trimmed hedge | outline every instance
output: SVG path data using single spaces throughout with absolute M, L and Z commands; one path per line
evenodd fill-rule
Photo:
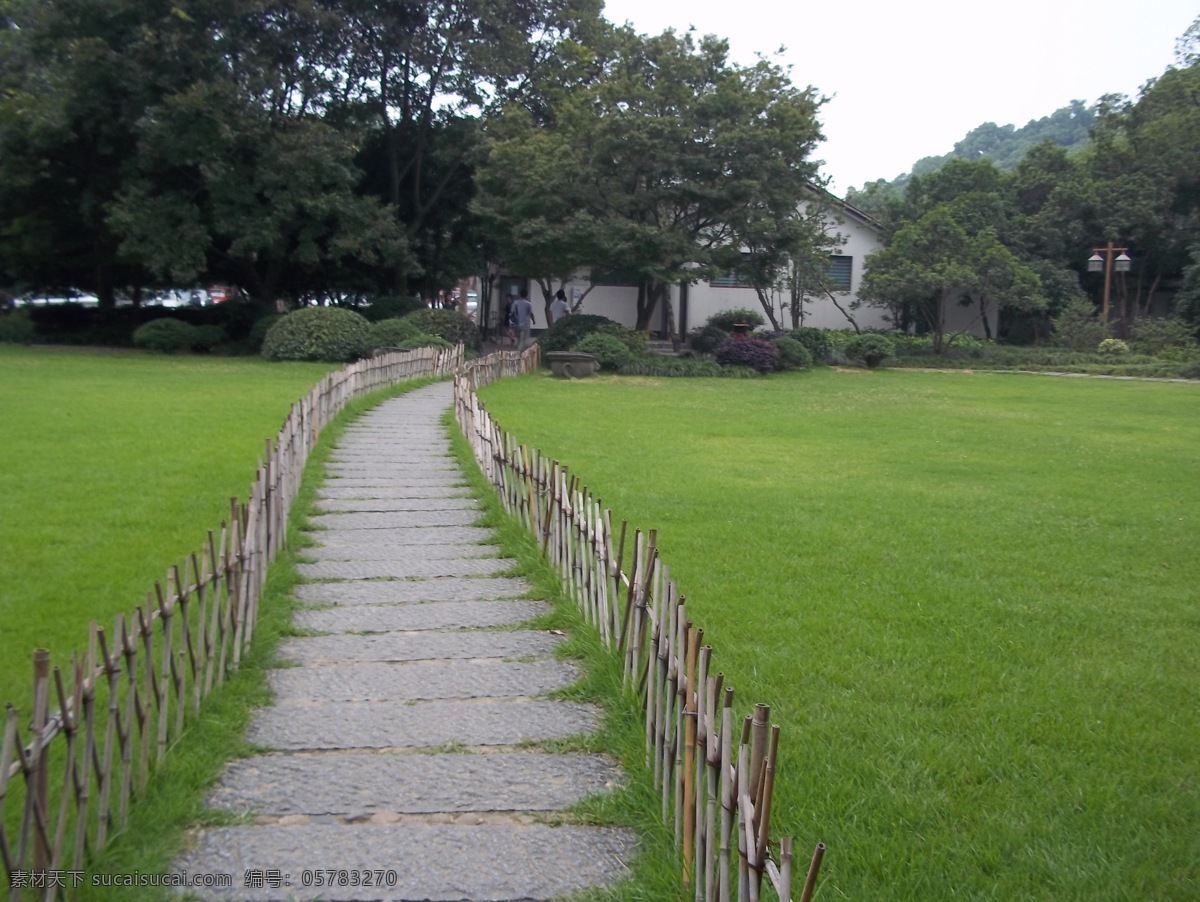
M 372 353 L 380 348 L 399 347 L 404 342 L 422 333 L 417 324 L 406 319 L 393 318 L 371 323 L 369 328 L 365 352 Z
M 137 347 L 169 354 L 191 349 L 200 341 L 200 333 L 197 327 L 178 319 L 166 317 L 151 320 L 135 330 L 132 336 L 133 344 Z
M 894 355 L 894 346 L 891 340 L 885 336 L 877 333 L 864 333 L 857 336 L 845 345 L 844 352 L 847 357 L 861 361 L 870 369 L 877 368 L 884 359 Z
M 28 310 L 24 309 L 0 312 L 0 343 L 31 344 L 36 337 L 36 329 Z
M 604 332 L 594 332 L 581 340 L 571 350 L 594 355 L 599 361 L 602 369 L 611 370 L 618 370 L 636 360 L 640 357 L 615 335 Z
M 708 354 L 714 353 L 721 343 L 730 337 L 727 331 L 717 326 L 710 324 L 690 331 L 688 338 L 691 349 L 697 353 Z
M 479 330 L 476 324 L 456 311 L 432 308 L 423 308 L 402 317 L 402 321 L 408 323 L 415 328 L 415 333 L 437 335 L 452 345 L 461 344 L 470 349 L 479 350 L 482 344 Z
M 615 336 L 631 350 L 639 354 L 645 350 L 645 341 L 643 336 L 605 317 L 591 314 L 576 314 L 562 318 L 543 332 L 537 339 L 543 353 L 570 350 L 586 337 L 597 332 Z
M 331 307 L 305 307 L 287 314 L 268 330 L 263 343 L 262 353 L 267 359 L 336 362 L 348 362 L 358 359 L 364 352 L 368 337 L 369 323 L 363 316 L 346 309 Z
M 779 370 L 785 370 L 807 368 L 812 365 L 812 356 L 806 346 L 796 339 L 783 335 L 771 340 L 779 350 L 780 354 L 779 363 Z
M 743 366 L 752 368 L 761 373 L 771 372 L 779 369 L 780 359 L 780 349 L 768 339 L 756 337 L 728 338 L 717 349 L 715 355 L 717 362 L 724 366 Z
M 734 324 L 748 324 L 754 328 L 762 326 L 766 321 L 760 312 L 747 308 L 736 308 L 729 310 L 720 311 L 708 318 L 708 325 L 716 326 L 727 333 L 732 333 Z

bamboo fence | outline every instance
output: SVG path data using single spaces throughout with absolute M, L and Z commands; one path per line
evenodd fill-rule
M 306 462 L 324 427 L 352 400 L 377 389 L 416 378 L 447 376 L 462 366 L 463 348 L 393 352 L 352 364 L 326 377 L 292 407 L 274 443 L 268 440 L 246 503 L 232 499 L 229 520 L 210 532 L 203 548 L 172 568 L 129 616 L 117 615 L 111 633 L 92 621 L 85 653 L 74 655 L 64 673 L 42 648 L 34 652 L 34 694 L 27 726 L 15 706 L 8 704 L 0 751 L 0 850 L 12 900 L 32 895 L 52 901 L 80 882 L 91 856 L 128 823 L 129 811 L 171 746 L 209 694 L 235 672 L 252 639 L 268 565 L 285 545 L 287 520 Z
M 456 416 L 480 466 L 510 512 L 535 536 L 545 556 L 605 643 L 623 657 L 626 684 L 636 689 L 645 710 L 646 761 L 661 792 L 661 817 L 673 831 L 683 864 L 683 880 L 693 888 L 696 902 L 732 899 L 758 901 L 765 876 L 780 900 L 792 899 L 793 845 L 791 838 L 780 839 L 775 857 L 768 834 L 780 727 L 770 724 L 769 706 L 759 704 L 738 723 L 733 710 L 733 690 L 716 669 L 702 630 L 688 618 L 685 601 L 658 554 L 656 531 L 629 530 L 626 520 L 614 527 L 613 516 L 563 464 L 517 442 L 493 421 L 474 390 L 527 367 L 537 347 L 522 356 L 510 352 L 465 365 L 455 378 Z M 817 843 L 799 899 L 810 901 L 825 848 Z

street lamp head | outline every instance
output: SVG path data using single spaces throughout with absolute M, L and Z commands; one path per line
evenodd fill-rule
M 1115 263 L 1114 267 L 1117 272 L 1129 272 L 1131 265 L 1131 259 L 1126 253 L 1120 253 L 1115 259 Z
M 1104 270 L 1104 258 L 1098 254 L 1094 254 L 1088 258 L 1087 267 L 1089 272 L 1100 272 Z

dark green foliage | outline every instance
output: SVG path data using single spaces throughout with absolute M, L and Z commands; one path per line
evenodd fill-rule
M 617 370 L 636 361 L 640 357 L 615 335 L 604 332 L 594 332 L 581 340 L 571 350 L 594 355 L 599 361 L 602 369 L 611 370 Z
M 870 370 L 879 366 L 882 361 L 894 354 L 894 346 L 891 340 L 885 336 L 877 333 L 864 333 L 855 337 L 845 347 L 845 353 L 849 358 L 862 361 Z
M 717 362 L 725 366 L 748 366 L 761 373 L 771 372 L 779 369 L 781 355 L 778 347 L 768 339 L 755 337 L 729 338 L 717 348 L 715 355 Z
M 272 313 L 258 319 L 251 328 L 246 340 L 247 347 L 254 353 L 259 353 L 266 335 L 270 328 L 283 317 L 283 314 Z
M 423 333 L 416 323 L 407 319 L 399 319 L 393 318 L 372 323 L 369 329 L 366 347 L 367 354 L 381 348 L 400 347 L 401 343 Z
M 712 354 L 719 345 L 729 337 L 729 333 L 717 326 L 709 324 L 693 330 L 689 334 L 689 343 L 693 351 L 704 354 Z
M 562 318 L 547 329 L 539 336 L 539 344 L 543 352 L 570 350 L 588 335 L 598 332 L 616 336 L 632 350 L 640 353 L 644 348 L 644 338 L 639 334 L 605 317 L 591 314 L 577 314 Z
M 399 318 L 418 311 L 426 309 L 425 303 L 420 298 L 392 296 L 379 296 L 371 299 L 371 304 L 355 309 L 371 322 L 378 322 L 394 318 Z
M 747 308 L 737 308 L 721 311 L 708 318 L 708 325 L 715 326 L 727 333 L 733 333 L 735 324 L 748 324 L 754 328 L 764 325 L 765 320 L 761 313 Z
M 170 354 L 187 349 L 193 349 L 200 337 L 197 327 L 176 318 L 163 317 L 151 320 L 135 330 L 132 337 L 135 346 L 146 349 Z
M 338 362 L 353 361 L 361 356 L 366 345 L 369 323 L 360 315 L 349 310 L 333 307 L 305 307 L 287 314 L 268 330 L 263 343 L 262 354 L 269 359 Z
M 1140 353 L 1157 354 L 1168 348 L 1182 348 L 1194 344 L 1193 332 L 1185 322 L 1175 318 L 1144 318 L 1136 321 L 1131 329 L 1131 337 L 1134 349 Z
M 771 339 L 780 352 L 779 361 L 779 370 L 785 370 L 807 368 L 812 365 L 812 357 L 807 347 L 796 339 L 784 335 Z
M 29 344 L 33 342 L 36 336 L 36 330 L 32 319 L 28 310 L 20 309 L 0 313 L 0 343 Z
M 717 377 L 725 375 L 721 366 L 710 359 L 671 357 L 660 355 L 646 355 L 620 368 L 620 372 L 625 375 L 664 377 Z
M 223 327 L 216 324 L 204 324 L 195 327 L 196 337 L 192 347 L 194 351 L 211 352 L 225 344 L 227 337 Z
M 439 336 L 452 345 L 460 343 L 471 349 L 478 349 L 481 344 L 480 333 L 475 323 L 455 311 L 441 309 L 425 308 L 403 316 L 402 320 L 415 327 L 417 332 Z
M 818 364 L 827 363 L 833 351 L 833 344 L 827 330 L 810 327 L 803 327 L 792 330 L 787 333 L 788 337 L 795 339 L 805 346 L 809 352 L 813 363 Z
M 395 346 L 402 350 L 412 350 L 430 347 L 439 348 L 450 348 L 454 346 L 449 342 L 437 335 L 426 333 L 418 333 L 400 342 Z
M 1054 338 L 1060 346 L 1077 350 L 1093 351 L 1102 340 L 1108 336 L 1108 329 L 1097 319 L 1095 307 L 1088 301 L 1080 299 L 1070 302 L 1053 321 Z

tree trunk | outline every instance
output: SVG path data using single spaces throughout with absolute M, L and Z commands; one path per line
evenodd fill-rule
M 635 330 L 645 332 L 649 330 L 653 315 L 662 292 L 663 284 L 656 282 L 639 284 L 637 303 L 637 315 Z

